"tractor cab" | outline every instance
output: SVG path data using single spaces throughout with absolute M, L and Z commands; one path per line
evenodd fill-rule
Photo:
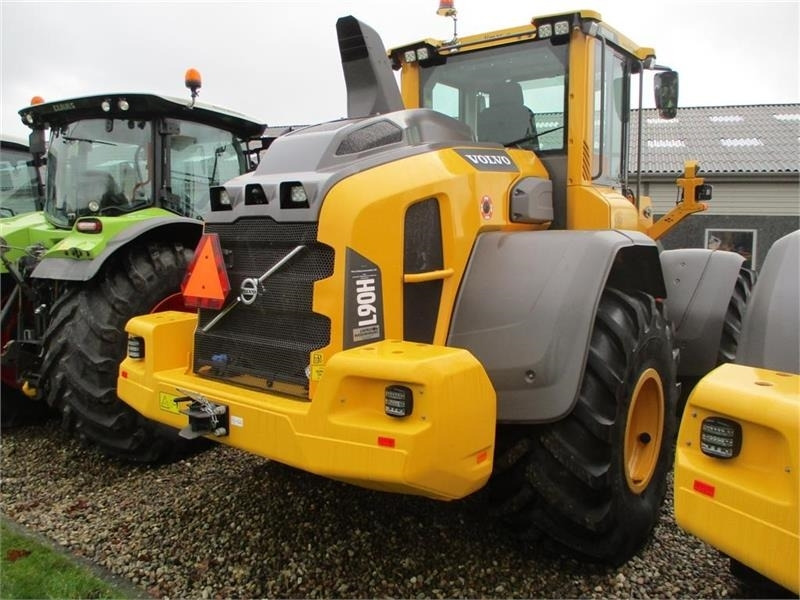
M 10 136 L 3 135 L 0 139 L 0 217 L 8 217 L 37 210 L 38 186 L 39 178 L 38 169 L 32 160 L 27 141 Z
M 47 172 L 44 212 L 49 223 L 58 228 L 71 229 L 77 220 L 83 217 L 118 216 L 150 207 L 159 207 L 182 217 L 199 218 L 208 209 L 209 189 L 251 169 L 260 149 L 259 142 L 263 126 L 237 113 L 192 102 L 154 95 L 137 93 L 94 96 L 34 105 L 20 111 L 23 121 L 33 129 L 32 138 L 48 127 L 51 133 L 46 156 Z

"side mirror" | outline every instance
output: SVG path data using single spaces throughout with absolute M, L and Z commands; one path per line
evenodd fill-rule
M 654 77 L 654 90 L 656 107 L 659 112 L 659 116 L 664 119 L 672 119 L 676 117 L 678 104 L 678 72 L 669 70 L 656 73 Z
M 44 129 L 33 129 L 29 136 L 29 150 L 32 155 L 39 156 L 46 154 L 46 147 Z

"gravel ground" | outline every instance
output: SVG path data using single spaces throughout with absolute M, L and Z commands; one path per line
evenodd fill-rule
M 146 595 L 157 598 L 357 597 L 444 598 L 701 598 L 754 597 L 729 574 L 727 560 L 707 545 L 678 530 L 672 516 L 671 488 L 652 542 L 635 558 L 616 570 L 583 563 L 543 546 L 522 547 L 503 537 L 483 515 L 477 498 L 448 503 L 369 491 L 310 475 L 219 445 L 187 459 L 159 467 L 133 467 L 115 462 L 67 437 L 54 422 L 5 430 L 0 443 L 2 462 L 1 509 L 5 516 L 137 586 Z

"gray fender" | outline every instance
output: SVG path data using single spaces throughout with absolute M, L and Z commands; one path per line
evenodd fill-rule
M 462 282 L 451 323 L 448 345 L 467 349 L 483 364 L 497 393 L 499 421 L 532 423 L 557 420 L 570 412 L 576 402 L 582 379 L 597 306 L 606 283 L 629 292 L 639 288 L 657 297 L 665 296 L 657 248 L 651 239 L 639 232 L 597 231 L 489 232 L 478 237 Z
M 735 363 L 762 368 L 800 374 L 800 229 L 781 238 L 773 244 L 768 253 L 746 311 Z
M 195 219 L 174 216 L 176 217 L 154 217 L 133 224 L 108 241 L 102 252 L 94 260 L 80 260 L 65 258 L 45 258 L 39 263 L 31 274 L 32 278 L 72 281 L 88 281 L 96 275 L 107 260 L 121 249 L 132 242 L 144 237 L 179 242 L 194 249 L 202 234 L 203 223 Z
M 681 357 L 678 372 L 679 376 L 703 376 L 717 366 L 718 353 L 726 313 L 744 258 L 737 253 L 704 249 L 680 249 L 661 252 L 660 256 L 667 290 L 667 301 L 668 315 L 675 328 L 675 337 L 681 352 Z

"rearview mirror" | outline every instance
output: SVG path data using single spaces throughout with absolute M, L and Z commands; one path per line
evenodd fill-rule
M 45 135 L 43 129 L 33 129 L 29 136 L 29 150 L 32 155 L 44 155 L 46 151 Z
M 676 117 L 678 104 L 678 72 L 669 70 L 656 73 L 654 77 L 654 90 L 656 107 L 659 112 L 659 116 L 664 119 L 672 119 Z

